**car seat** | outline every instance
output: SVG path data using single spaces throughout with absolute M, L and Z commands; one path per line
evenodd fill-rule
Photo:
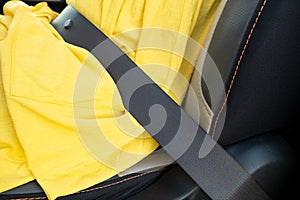
M 218 126 L 218 119 L 219 113 L 225 112 L 222 108 L 223 103 L 227 102 L 226 117 L 225 122 L 218 142 L 245 168 L 272 198 L 279 199 L 291 190 L 292 183 L 289 178 L 294 175 L 295 161 L 291 145 L 295 132 L 291 131 L 289 135 L 287 129 L 293 126 L 296 122 L 296 117 L 299 110 L 299 91 L 300 81 L 298 77 L 300 70 L 298 66 L 300 63 L 299 18 L 300 1 L 294 0 L 279 1 L 271 0 L 228 0 L 219 19 L 208 47 L 208 52 L 216 64 L 222 77 L 227 92 L 226 99 L 218 99 L 218 106 L 212 110 L 214 116 L 211 121 L 211 131 Z M 129 199 L 133 200 L 142 199 L 210 199 L 178 165 L 174 164 L 170 166 L 134 174 L 130 174 L 123 177 L 115 177 L 80 192 L 58 199 Z M 32 182 L 0 194 L 0 199 L 48 199 L 36 182 Z M 198 76 L 194 73 L 193 80 L 194 88 L 198 88 L 203 94 L 208 105 L 213 105 L 209 93 L 209 86 Z M 193 116 L 193 104 L 187 95 L 183 106 Z M 209 75 L 209 60 L 204 58 L 203 69 L 203 76 Z

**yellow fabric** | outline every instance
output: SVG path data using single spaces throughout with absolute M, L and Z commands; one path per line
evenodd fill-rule
M 36 179 L 43 188 L 50 199 L 77 192 L 114 176 L 122 170 L 135 164 L 157 148 L 158 144 L 152 139 L 124 108 L 117 90 L 112 80 L 100 64 L 83 49 L 64 42 L 49 23 L 58 15 L 47 7 L 47 3 L 41 3 L 33 8 L 19 1 L 9 1 L 4 8 L 4 16 L 0 16 L 0 137 L 0 192 L 7 190 L 32 180 Z M 179 40 L 176 34 L 166 34 L 156 35 L 154 39 L 149 32 L 139 31 L 132 34 L 120 36 L 121 33 L 141 28 L 158 28 L 178 32 L 183 35 L 190 36 L 200 44 L 204 42 L 220 0 L 82 0 L 69 0 L 68 2 L 117 43 L 124 50 L 128 51 L 128 55 L 176 101 L 182 103 L 188 82 L 177 77 L 178 72 L 189 81 L 193 68 L 178 55 L 157 49 L 144 49 L 140 47 L 154 40 L 171 50 L 180 47 L 184 53 L 187 45 L 185 40 Z M 82 141 L 82 137 L 93 132 L 97 133 L 98 129 L 91 124 L 96 121 L 107 140 L 117 148 L 110 151 L 100 144 L 97 150 L 103 152 L 103 159 L 100 163 Z M 79 99 L 74 99 L 74 89 L 82 70 L 88 72 L 82 77 L 86 78 L 87 86 L 90 80 L 101 76 L 92 98 L 85 97 L 84 92 L 79 90 L 82 94 Z M 78 135 L 78 123 L 82 124 Z M 80 113 L 74 115 L 74 109 Z M 94 109 L 87 105 L 94 104 Z

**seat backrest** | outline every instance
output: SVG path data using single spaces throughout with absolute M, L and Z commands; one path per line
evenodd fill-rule
M 300 1 L 296 0 L 275 1 L 269 0 L 228 0 L 217 26 L 208 50 L 209 54 L 213 59 L 217 66 L 220 72 L 224 82 L 228 96 L 227 103 L 226 119 L 219 142 L 224 145 L 230 144 L 252 136 L 260 134 L 276 129 L 283 128 L 292 123 L 299 109 L 300 73 L 300 41 L 299 37 L 300 33 L 299 23 L 300 15 Z M 214 126 L 219 127 L 218 116 L 224 111 L 220 108 L 226 99 L 220 99 L 219 106 L 214 112 L 214 119 L 212 123 L 211 131 L 214 131 Z M 202 80 L 202 86 L 206 100 L 210 101 L 209 93 L 204 82 Z M 203 74 L 208 73 L 209 63 L 207 62 L 204 66 Z

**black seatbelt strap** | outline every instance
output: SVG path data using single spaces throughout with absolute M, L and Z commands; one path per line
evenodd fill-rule
M 203 158 L 199 158 L 199 152 L 203 141 L 215 143 L 197 123 L 189 117 L 190 116 L 166 94 L 126 55 L 110 40 L 99 30 L 84 17 L 73 8 L 68 6 L 52 23 L 55 28 L 67 42 L 84 48 L 91 52 L 106 69 L 118 87 L 124 106 L 148 132 L 164 149 L 207 194 L 214 200 L 224 199 L 233 200 L 265 200 L 269 198 L 260 186 L 256 182 L 217 142 L 209 154 Z M 158 120 L 151 121 L 151 109 L 155 107 L 159 110 L 163 110 L 161 114 L 167 115 L 164 125 L 160 130 L 154 130 Z

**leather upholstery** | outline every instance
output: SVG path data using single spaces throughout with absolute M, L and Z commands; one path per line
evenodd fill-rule
M 289 177 L 294 171 L 292 170 L 293 162 L 293 157 L 287 155 L 292 155 L 289 145 L 276 133 L 270 133 L 266 135 L 255 137 L 245 141 L 228 146 L 227 151 L 248 171 L 273 199 L 287 199 L 280 196 L 283 194 L 287 196 L 285 192 L 285 186 L 289 185 L 290 181 Z M 207 200 L 211 199 L 205 195 L 205 194 L 180 167 L 176 166 L 164 175 L 158 181 L 142 192 L 128 200 L 137 200 L 141 199 L 146 200 L 154 199 L 159 194 L 160 199 L 170 199 Z
M 300 62 L 299 47 L 300 41 L 299 37 L 300 33 L 299 23 L 300 15 L 299 11 L 300 7 L 300 2 L 296 0 L 277 1 L 271 0 L 267 0 L 264 9 L 249 41 L 245 52 L 240 64 L 227 104 L 227 112 L 225 124 L 219 142 L 224 145 L 228 145 L 241 140 L 273 130 L 285 127 L 294 121 L 296 115 L 299 110 L 300 92 L 299 66 Z M 249 36 L 249 33 L 254 23 L 264 1 L 252 0 L 254 1 L 242 0 L 229 0 L 222 15 L 209 48 L 209 52 L 219 68 L 225 84 L 228 89 L 238 62 Z M 209 66 L 204 66 L 204 73 L 207 73 Z M 208 92 L 204 90 L 206 98 L 208 98 Z M 214 111 L 216 116 L 220 108 Z M 221 99 L 220 104 L 225 100 Z
M 284 127 L 293 122 L 294 117 L 299 109 L 299 91 L 300 81 L 299 77 L 300 67 L 299 37 L 300 2 L 296 0 L 286 0 L 282 1 L 268 0 L 263 12 L 249 43 L 241 64 L 228 101 L 227 116 L 220 142 L 224 144 L 231 144 L 249 137 L 267 132 L 267 131 Z M 264 0 L 229 0 L 221 17 L 209 48 L 209 53 L 217 64 L 228 90 L 236 66 L 252 26 Z M 289 161 L 287 144 L 278 136 L 271 135 L 256 138 L 229 146 L 228 150 L 255 178 L 267 191 L 276 192 L 281 191 L 277 186 L 282 186 L 281 177 L 286 176 L 289 166 L 281 164 Z M 146 190 L 139 194 L 134 199 L 148 199 L 145 197 L 157 197 L 157 194 L 175 197 L 190 199 L 206 199 L 205 195 L 181 169 L 175 167 L 175 171 L 170 171 L 161 179 Z M 7 196 L 31 192 L 28 188 L 6 192 Z M 37 186 L 33 186 L 33 193 L 40 191 Z M 208 93 L 204 86 L 205 97 L 209 100 Z M 154 176 L 149 182 L 158 177 Z M 223 99 L 219 99 L 221 104 Z

